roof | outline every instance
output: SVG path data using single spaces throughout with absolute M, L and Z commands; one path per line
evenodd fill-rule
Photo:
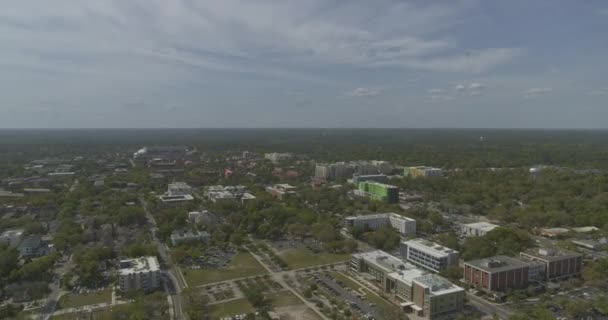
M 499 226 L 488 222 L 477 222 L 473 223 L 465 224 L 463 225 L 469 228 L 476 229 L 484 231 L 490 231 L 498 227 Z
M 496 272 L 500 272 L 509 270 L 521 268 L 529 266 L 528 263 L 518 259 L 502 255 L 492 257 L 465 262 L 465 264 L 469 265 L 481 270 L 492 273 Z
M 418 277 L 412 280 L 423 287 L 428 288 L 431 294 L 435 296 L 447 294 L 455 292 L 464 291 L 464 289 L 451 283 L 451 282 L 444 278 L 438 275 L 434 274 L 429 274 Z
M 433 242 L 424 239 L 419 238 L 407 241 L 401 242 L 405 244 L 409 247 L 413 247 L 416 248 L 421 249 L 435 256 L 443 256 L 454 253 L 458 253 L 458 251 L 445 247 Z
M 143 272 L 150 272 L 159 271 L 160 269 L 159 263 L 156 257 L 150 256 L 140 257 L 138 258 L 121 260 L 120 263 L 119 275 L 126 275 Z
M 372 251 L 356 254 L 354 254 L 353 257 L 364 260 L 368 263 L 376 266 L 382 269 L 388 273 L 410 269 L 415 267 L 405 262 L 399 258 L 389 254 L 381 250 Z
M 569 258 L 578 257 L 582 256 L 581 254 L 571 251 L 560 248 L 555 247 L 553 248 L 531 248 L 520 253 L 523 254 L 528 255 L 540 260 L 553 261 L 561 260 Z

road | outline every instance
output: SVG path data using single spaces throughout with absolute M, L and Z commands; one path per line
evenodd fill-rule
M 174 318 L 177 320 L 181 320 L 185 319 L 182 306 L 181 293 L 186 286 L 177 269 L 176 265 L 173 263 L 171 255 L 169 254 L 167 246 L 157 237 L 156 233 L 158 229 L 155 219 L 148 209 L 147 204 L 143 198 L 139 198 L 144 209 L 148 222 L 150 225 L 151 238 L 154 243 L 156 243 L 160 257 L 165 262 L 168 269 L 164 273 L 163 282 L 172 302 Z
M 480 311 L 485 313 L 489 315 L 493 315 L 495 314 L 502 319 L 508 319 L 512 314 L 512 312 L 502 307 L 495 304 L 489 302 L 480 297 L 479 297 L 474 294 L 467 292 L 466 296 L 468 300 L 468 304 L 472 305 Z
M 58 301 L 60 297 L 64 292 L 61 287 L 60 281 L 63 276 L 71 269 L 72 265 L 71 258 L 69 260 L 58 267 L 55 271 L 56 276 L 57 280 L 52 282 L 49 287 L 51 291 L 46 300 L 45 304 L 42 308 L 42 312 L 38 315 L 37 319 L 48 320 L 53 314 L 55 310 Z

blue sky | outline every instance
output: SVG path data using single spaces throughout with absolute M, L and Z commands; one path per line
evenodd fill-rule
M 0 128 L 227 127 L 449 127 L 520 128 L 608 128 L 608 2 L 587 0 L 406 1 L 388 0 L 220 0 L 119 0 L 113 1 L 55 0 L 51 3 L 29 0 L 5 2 L 0 18 Z

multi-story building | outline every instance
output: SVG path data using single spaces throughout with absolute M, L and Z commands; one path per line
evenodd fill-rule
M 520 256 L 523 260 L 533 262 L 542 262 L 542 280 L 552 280 L 571 277 L 580 275 L 582 268 L 582 255 L 578 253 L 559 248 L 533 248 L 520 253 Z
M 384 292 L 392 294 L 396 300 L 401 301 L 400 306 L 408 315 L 418 319 L 451 319 L 463 309 L 465 292 L 463 288 L 454 285 L 446 279 L 437 275 L 430 274 L 410 264 L 404 262 L 400 259 L 385 252 L 379 250 L 353 255 L 351 262 L 351 271 L 368 274 Z
M 161 275 L 159 263 L 156 257 L 148 256 L 146 257 L 138 257 L 140 258 L 121 260 L 119 263 L 118 277 L 120 290 L 123 291 L 139 290 L 150 291 L 160 287 L 160 281 Z
M 281 161 L 285 161 L 289 160 L 293 158 L 293 154 L 291 153 L 279 153 L 273 152 L 275 153 L 266 153 L 264 156 L 265 159 L 269 160 L 274 163 L 280 162 Z
M 338 163 L 326 164 L 317 164 L 315 167 L 315 178 L 319 180 L 330 181 L 338 181 L 343 180 L 350 176 L 354 173 L 354 167 L 344 162 L 336 162 Z
M 438 168 L 422 166 L 417 166 L 415 167 L 405 167 L 404 170 L 404 176 L 409 176 L 414 178 L 419 177 L 432 177 L 441 176 L 442 174 L 442 169 Z
M 213 202 L 222 201 L 238 201 L 244 204 L 246 202 L 257 198 L 250 193 L 246 192 L 246 187 L 241 185 L 229 186 L 216 185 L 207 187 L 205 195 L 209 200 Z
M 268 192 L 277 198 L 277 199 L 282 200 L 289 196 L 296 194 L 296 187 L 292 186 L 288 184 L 277 184 L 273 186 L 266 187 L 266 191 Z
M 370 181 L 382 183 L 386 183 L 388 182 L 388 178 L 387 176 L 383 174 L 363 175 L 358 175 L 354 174 L 352 179 L 353 183 L 354 184 L 358 186 L 359 182 Z
M 497 256 L 465 262 L 464 267 L 464 281 L 480 290 L 487 292 L 505 292 L 511 289 L 521 289 L 527 287 L 529 282 L 529 274 L 530 264 L 515 258 L 504 256 Z
M 192 194 L 192 189 L 189 185 L 184 182 L 173 182 L 175 183 L 170 183 L 168 186 L 167 195 L 172 196 L 176 196 Z
M 393 213 L 383 213 L 379 214 L 375 214 L 359 216 L 350 216 L 345 218 L 345 223 L 348 228 L 360 228 L 364 230 L 374 230 L 385 227 L 390 226 L 397 230 L 402 236 L 412 236 L 416 234 L 416 220 Z
M 369 197 L 372 200 L 377 201 L 381 201 L 389 203 L 397 203 L 399 200 L 399 188 L 391 185 L 370 181 L 359 182 L 358 186 L 357 195 Z
M 183 182 L 175 182 L 169 184 L 167 192 L 163 195 L 160 195 L 159 198 L 163 204 L 174 204 L 192 200 L 195 198 L 191 194 L 193 189 L 187 184 Z
M 0 236 L 0 242 L 5 244 L 8 246 L 13 247 L 17 247 L 21 241 L 23 237 L 24 231 L 23 229 L 15 229 L 13 230 L 7 230 L 3 232 Z
M 400 254 L 409 262 L 419 267 L 432 272 L 440 272 L 450 266 L 454 265 L 458 266 L 459 252 L 424 239 L 415 239 L 407 241 L 402 241 L 400 245 Z
M 475 222 L 477 223 L 473 223 L 465 224 L 461 225 L 461 231 L 462 235 L 467 237 L 472 236 L 483 236 L 487 234 L 490 230 L 491 231 L 499 226 L 497 225 L 486 222 Z

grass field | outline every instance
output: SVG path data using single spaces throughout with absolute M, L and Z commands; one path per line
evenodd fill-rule
M 66 294 L 60 298 L 57 305 L 57 309 L 63 309 L 88 305 L 103 303 L 111 303 L 111 288 L 100 291 L 96 291 L 86 294 Z
M 252 305 L 245 299 L 236 300 L 224 303 L 213 305 L 211 309 L 211 319 L 214 320 L 222 318 L 239 314 L 245 314 L 250 313 L 255 311 Z
M 110 308 L 103 308 L 101 309 L 96 309 L 91 313 L 85 312 L 87 313 L 72 313 L 55 316 L 51 317 L 51 320 L 80 320 L 84 319 L 91 320 L 112 320 L 112 316 Z
M 308 249 L 304 248 L 295 248 L 293 249 L 289 249 L 281 253 L 280 256 L 288 265 L 292 269 L 297 269 L 301 268 L 334 263 L 337 262 L 341 262 L 350 260 L 351 255 L 347 254 L 338 254 L 324 253 L 316 254 Z
M 389 319 L 391 315 L 397 314 L 399 310 L 397 306 L 377 295 L 368 289 L 364 288 L 362 290 L 366 293 L 365 295 L 368 301 L 376 304 L 382 313 Z M 360 292 L 361 285 L 360 285 L 350 278 L 339 272 L 334 271 L 330 274 L 338 280 L 342 281 L 345 285 L 359 292 Z
M 265 274 L 266 270 L 247 252 L 239 252 L 234 257 L 231 263 L 227 267 L 219 269 L 204 269 L 190 270 L 182 269 L 186 280 L 189 286 L 195 286 L 215 282 L 223 281 L 238 278 Z

